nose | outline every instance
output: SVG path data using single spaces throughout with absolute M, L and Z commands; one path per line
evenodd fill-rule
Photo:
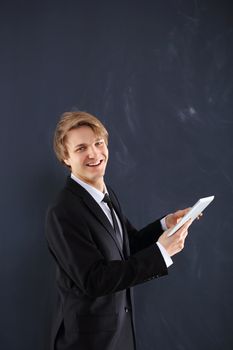
M 88 158 L 95 158 L 97 154 L 97 150 L 95 146 L 90 146 L 88 152 Z

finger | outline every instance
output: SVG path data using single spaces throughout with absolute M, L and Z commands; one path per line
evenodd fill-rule
M 189 232 L 187 228 L 186 230 L 183 230 L 180 235 L 179 238 L 180 239 L 184 241 L 185 241 L 186 238 Z
M 179 210 L 174 213 L 174 217 L 177 219 L 182 217 L 183 215 L 184 217 L 184 210 Z
M 189 219 L 185 224 L 181 226 L 181 227 L 177 232 L 177 236 L 180 235 L 182 235 L 184 231 L 185 232 L 187 230 L 192 223 L 192 219 Z
M 203 213 L 201 213 L 197 216 L 197 220 L 199 220 L 203 215 Z
M 186 236 L 187 238 L 188 233 L 188 229 L 187 229 L 183 231 L 181 231 L 181 232 L 179 236 L 178 236 L 180 240 L 185 240 Z
M 184 208 L 186 209 L 178 210 L 178 211 L 174 213 L 174 215 L 177 219 L 182 217 L 187 214 L 190 210 L 192 208 Z
M 192 223 L 194 221 L 190 218 L 181 228 L 187 229 Z
M 184 240 L 186 238 L 188 234 L 188 230 L 184 231 L 182 236 Z
M 187 214 L 191 209 L 191 207 L 186 208 L 184 210 L 185 214 Z

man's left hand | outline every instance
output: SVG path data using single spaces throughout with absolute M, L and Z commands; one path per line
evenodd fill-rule
M 166 216 L 165 220 L 167 228 L 169 229 L 175 225 L 181 220 L 184 215 L 186 215 L 191 208 L 187 208 L 185 209 L 176 211 L 175 213 L 170 214 Z
M 181 220 L 184 215 L 186 215 L 191 208 L 186 208 L 186 209 L 175 211 L 177 212 L 167 215 L 165 218 L 166 225 L 168 229 L 169 229 L 175 225 Z M 197 218 L 198 221 L 203 214 L 201 213 Z

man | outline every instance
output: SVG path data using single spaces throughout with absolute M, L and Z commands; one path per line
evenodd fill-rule
M 60 194 L 55 204 L 49 209 L 47 217 L 46 232 L 49 248 L 55 260 L 57 268 L 57 282 L 59 293 L 59 304 L 53 330 L 52 345 L 52 350 L 135 350 L 134 312 L 132 286 L 167 274 L 167 269 L 172 262 L 170 257 L 182 250 L 190 221 L 172 236 L 168 238 L 166 230 L 172 227 L 189 209 L 182 210 L 156 221 L 139 231 L 134 228 L 122 212 L 117 197 L 110 187 L 105 186 L 104 177 L 105 171 L 108 160 L 108 134 L 105 128 L 97 118 L 85 112 L 68 112 L 63 114 L 56 128 L 54 139 L 54 148 L 58 159 L 69 168 L 71 173 L 68 177 L 66 185 Z

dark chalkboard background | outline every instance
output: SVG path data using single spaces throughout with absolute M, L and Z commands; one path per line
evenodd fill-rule
M 201 221 L 193 225 L 184 251 L 175 257 L 168 277 L 136 287 L 137 335 L 139 350 L 233 350 L 233 265 L 233 20 L 233 1 L 182 0 L 134 1 L 104 1 L 76 0 L 62 1 L 0 1 L 0 85 L 1 107 L 1 212 L 0 259 L 1 278 L 0 349 L 5 350 L 47 350 L 55 292 L 53 263 L 47 251 L 44 235 L 44 216 L 49 203 L 63 184 L 67 173 L 57 162 L 52 150 L 52 134 L 59 115 L 66 110 L 75 109 L 86 110 L 100 117 L 110 131 L 110 147 L 111 157 L 106 179 L 118 193 L 126 213 L 136 226 L 141 227 L 161 215 L 193 204 L 200 197 L 214 194 L 216 198 Z

